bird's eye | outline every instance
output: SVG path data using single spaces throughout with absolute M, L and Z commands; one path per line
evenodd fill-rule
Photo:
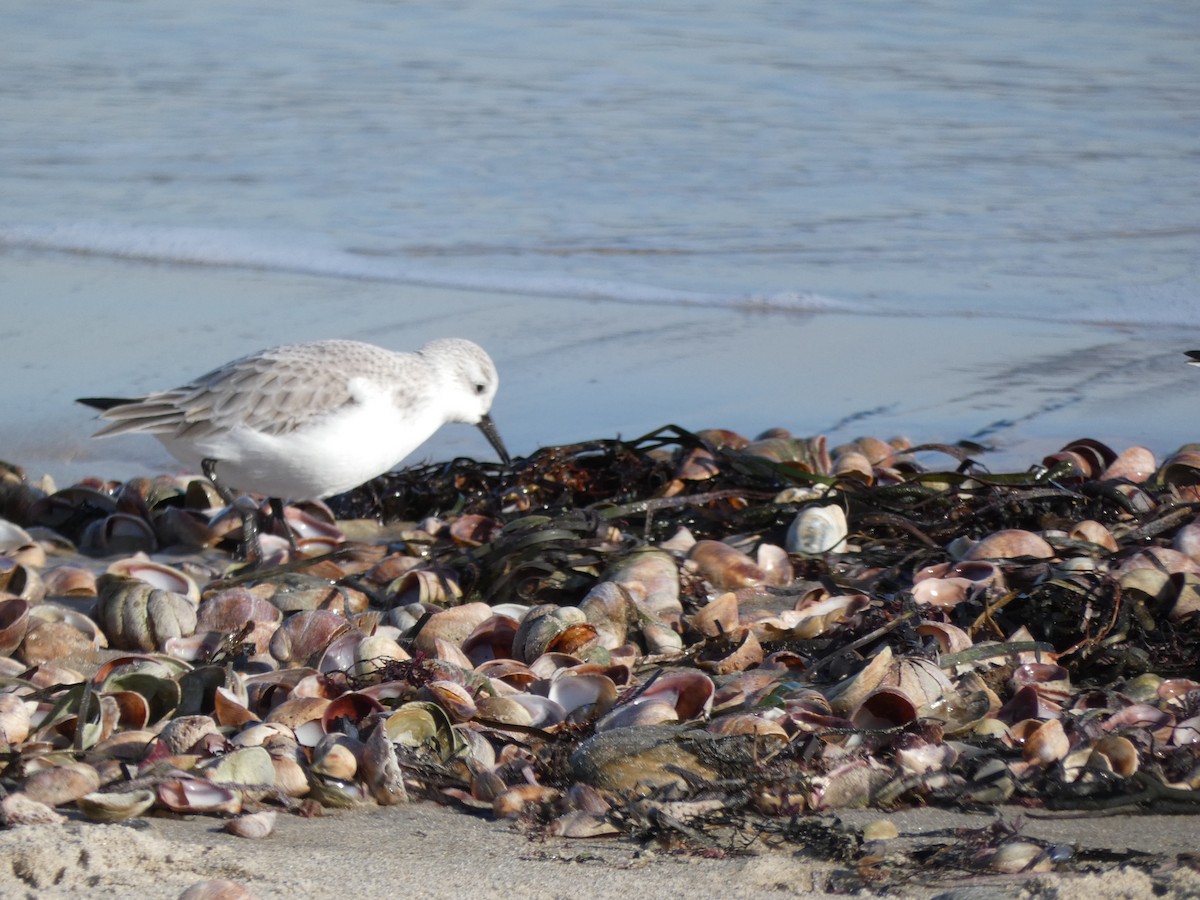
M 486 385 L 482 383 L 477 383 L 475 386 L 475 391 L 477 395 L 481 395 L 485 393 L 486 389 Z

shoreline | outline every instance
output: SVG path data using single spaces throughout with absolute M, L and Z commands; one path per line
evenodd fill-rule
M 408 350 L 436 336 L 458 335 L 478 341 L 495 358 L 503 380 L 492 414 L 511 452 L 521 457 L 541 447 L 619 436 L 633 438 L 671 423 L 692 430 L 717 427 L 753 435 L 781 426 L 800 436 L 827 434 L 831 446 L 867 434 L 885 439 L 902 434 L 915 443 L 973 441 L 995 445 L 981 460 L 994 472 L 1027 465 L 1077 438 L 1093 437 L 1117 449 L 1143 444 L 1161 458 L 1187 441 L 1200 390 L 1197 373 L 1185 367 L 1182 353 L 1200 340 L 1173 330 L 997 320 L 878 317 L 825 313 L 808 316 L 727 310 L 536 298 L 247 271 L 157 265 L 91 257 L 6 252 L 0 286 L 21 303 L 2 342 L 10 391 L 0 401 L 0 419 L 21 425 L 0 435 L 0 459 L 23 467 L 34 480 L 45 472 L 61 487 L 85 476 L 120 479 L 181 468 L 154 440 L 132 437 L 91 441 L 96 420 L 73 399 L 85 394 L 136 394 L 177 385 L 229 359 L 273 344 L 337 336 Z M 448 426 L 402 463 L 466 455 L 490 459 L 490 450 L 474 429 Z

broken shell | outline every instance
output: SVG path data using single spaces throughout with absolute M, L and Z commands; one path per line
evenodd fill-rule
M 790 525 L 785 542 L 785 547 L 789 552 L 810 555 L 817 555 L 825 553 L 844 553 L 847 548 L 848 526 L 844 511 L 836 503 L 820 506 L 808 506 L 801 510 Z
M 104 822 L 114 822 L 123 821 L 141 815 L 155 803 L 155 792 L 145 789 L 126 792 L 112 792 L 108 793 L 96 792 L 85 795 L 76 800 L 76 805 L 84 815 L 95 821 Z
M 1029 531 L 1018 529 L 1007 529 L 992 533 L 973 545 L 963 558 L 967 560 L 1011 559 L 1028 558 L 1048 559 L 1054 557 L 1055 552 L 1048 542 L 1040 536 Z
M 0 599 L 0 656 L 7 656 L 17 649 L 25 637 L 28 629 L 30 604 L 22 598 L 15 597 L 8 599 Z
M 157 787 L 157 799 L 165 806 L 174 811 L 184 813 L 222 813 L 235 814 L 241 811 L 242 799 L 238 792 L 206 780 L 187 778 L 180 778 L 160 782 Z
M 765 584 L 768 580 L 767 573 L 748 555 L 727 544 L 712 540 L 700 540 L 691 549 L 688 555 L 688 559 L 705 579 L 718 589 L 727 589 Z

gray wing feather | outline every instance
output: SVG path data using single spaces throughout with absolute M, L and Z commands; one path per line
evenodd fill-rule
M 329 365 L 329 358 L 320 355 L 319 344 L 280 348 L 233 361 L 179 388 L 150 395 L 135 402 L 114 406 L 102 414 L 109 422 L 95 436 L 138 432 L 177 438 L 198 439 L 240 424 L 271 435 L 287 434 L 307 422 L 354 401 L 348 385 L 358 366 Z M 347 361 L 364 363 L 352 353 Z M 320 371 L 321 377 L 313 379 L 314 367 Z

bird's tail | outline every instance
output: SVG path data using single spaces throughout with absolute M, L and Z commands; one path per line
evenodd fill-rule
M 89 407 L 103 411 L 110 409 L 116 406 L 127 404 L 135 401 L 128 399 L 96 397 L 90 398 L 77 398 L 76 402 L 78 402 Z

